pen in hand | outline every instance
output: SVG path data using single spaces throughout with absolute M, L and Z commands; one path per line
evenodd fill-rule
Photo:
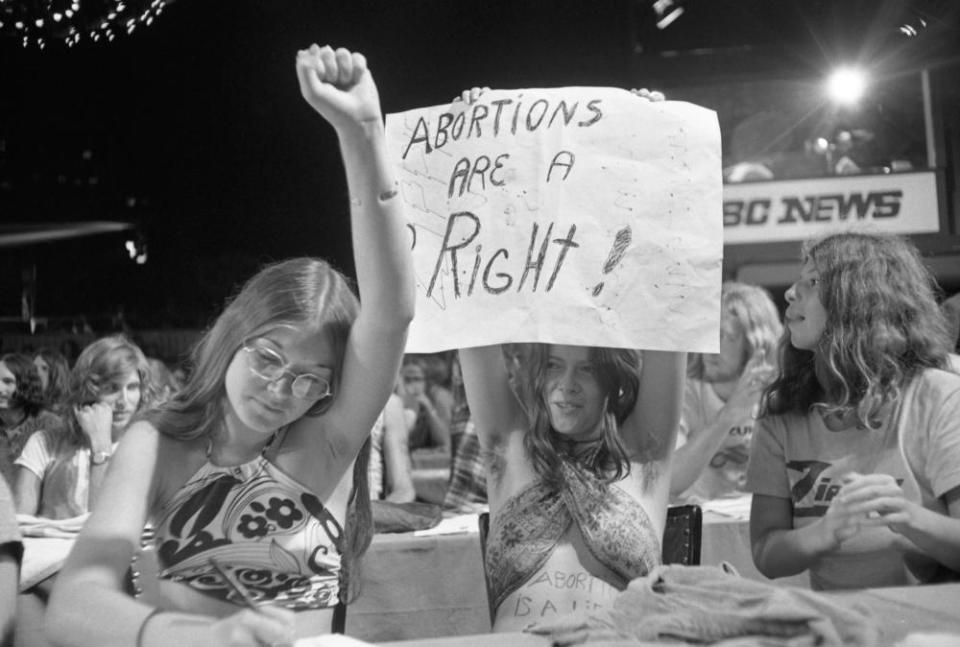
M 223 579 L 229 587 L 236 595 L 240 597 L 246 606 L 251 609 L 258 609 L 260 605 L 254 599 L 248 589 L 214 557 L 209 557 L 209 563 Z

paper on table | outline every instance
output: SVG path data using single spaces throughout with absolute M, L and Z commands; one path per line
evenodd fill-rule
M 699 503 L 704 512 L 712 512 L 724 516 L 744 520 L 749 519 L 752 495 L 750 494 L 746 494 L 733 497 L 707 500 Z
M 75 538 L 82 528 L 85 521 L 89 516 L 89 512 L 75 517 L 64 519 L 52 519 L 24 514 L 17 514 L 16 519 L 21 535 L 29 537 L 42 537 Z
M 438 525 L 428 529 L 415 531 L 414 536 L 427 536 L 479 532 L 478 527 L 478 514 L 464 514 L 442 519 Z
M 74 543 L 74 538 L 44 537 L 24 537 L 24 553 L 20 576 L 20 590 L 25 591 L 54 574 L 61 568 Z
M 328 634 L 323 635 L 299 639 L 295 641 L 294 647 L 372 647 L 374 643 L 370 643 L 341 634 Z

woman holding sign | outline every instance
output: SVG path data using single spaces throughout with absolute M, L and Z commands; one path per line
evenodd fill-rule
M 517 631 L 541 621 L 608 608 L 630 580 L 645 575 L 661 561 L 661 547 L 670 487 L 670 464 L 681 410 L 686 362 L 685 353 L 546 344 L 527 345 L 513 380 L 498 345 L 460 350 L 463 379 L 487 471 L 487 492 L 491 516 L 485 568 L 495 631 Z M 473 103 L 482 91 L 475 88 L 462 94 L 463 101 Z M 663 100 L 662 93 L 635 92 L 648 100 Z
M 298 258 L 271 265 L 249 280 L 196 347 L 192 377 L 175 398 L 130 427 L 111 460 L 103 492 L 57 581 L 46 625 L 56 644 L 110 646 L 251 646 L 291 644 L 295 638 L 330 632 L 347 596 L 349 567 L 369 545 L 371 529 L 365 458 L 369 434 L 394 385 L 414 307 L 412 267 L 403 239 L 403 221 L 393 177 L 386 161 L 381 111 L 376 87 L 362 55 L 315 45 L 297 54 L 296 69 L 303 98 L 337 131 L 346 172 L 361 306 L 342 274 L 320 259 Z M 124 593 L 125 577 L 146 521 L 152 526 L 160 569 L 156 588 L 135 599 Z
M 621 349 L 537 344 L 529 348 L 518 376 L 516 392 L 511 389 L 499 346 L 460 350 L 465 387 L 486 463 L 491 522 L 486 549 L 486 570 L 495 631 L 516 631 L 541 620 L 608 607 L 631 579 L 645 575 L 659 563 L 670 481 L 669 465 L 680 415 L 685 366 L 684 353 L 643 352 Z

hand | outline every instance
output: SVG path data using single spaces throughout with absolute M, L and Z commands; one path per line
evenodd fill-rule
M 453 102 L 461 101 L 469 105 L 471 105 L 479 100 L 480 96 L 484 93 L 490 90 L 490 88 L 486 86 L 482 88 L 478 87 L 473 87 L 468 90 L 464 90 L 459 97 L 454 97 Z
M 665 101 L 665 96 L 662 92 L 649 90 L 645 88 L 639 89 L 631 89 L 630 92 L 639 98 L 654 102 L 658 102 Z
M 289 646 L 294 644 L 295 627 L 294 612 L 275 606 L 263 605 L 255 609 L 246 609 L 215 622 L 210 628 L 213 635 L 213 644 L 233 647 Z
M 776 378 L 776 370 L 769 364 L 761 353 L 755 353 L 745 365 L 732 394 L 728 399 L 725 408 L 730 407 L 733 413 L 739 418 L 752 414 L 753 409 L 759 404 L 761 393 Z
M 884 525 L 899 534 L 914 526 L 915 513 L 921 506 L 907 499 L 902 489 L 893 476 L 886 474 L 861 475 L 853 473 L 844 478 L 845 484 L 835 497 L 840 499 L 850 515 L 862 515 L 865 519 L 864 525 Z
M 80 429 L 88 439 L 91 447 L 95 451 L 106 451 L 112 446 L 112 433 L 113 411 L 112 407 L 105 403 L 99 402 L 90 405 L 74 407 L 74 412 Z
M 296 67 L 301 93 L 310 105 L 338 130 L 367 122 L 382 122 L 381 110 L 377 88 L 368 69 L 365 57 L 359 53 L 352 53 L 343 47 L 335 50 L 328 46 L 321 48 L 314 44 L 307 50 L 300 50 L 297 55 Z

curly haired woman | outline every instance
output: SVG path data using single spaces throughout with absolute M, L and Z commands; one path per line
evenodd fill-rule
M 755 434 L 748 474 L 748 488 L 754 493 L 750 523 L 753 556 L 758 569 L 770 578 L 792 575 L 809 569 L 814 589 L 899 585 L 953 578 L 960 569 L 960 376 L 945 370 L 948 346 L 944 320 L 934 297 L 934 284 L 915 247 L 894 235 L 844 231 L 805 245 L 800 278 L 787 292 L 786 331 L 781 342 L 780 374 L 765 394 L 765 406 Z

